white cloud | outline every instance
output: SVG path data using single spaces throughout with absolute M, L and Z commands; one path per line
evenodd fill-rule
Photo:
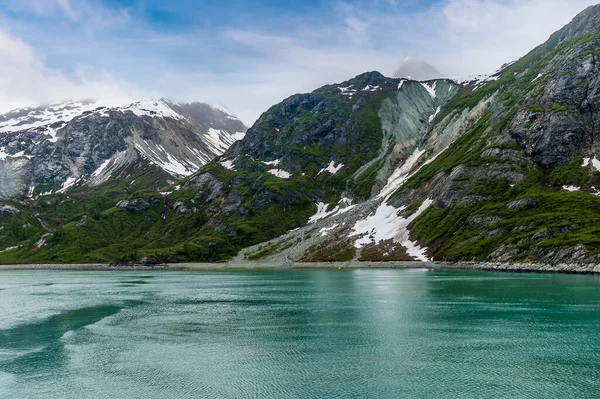
M 445 45 L 446 51 L 433 48 L 428 51 L 431 60 L 451 75 L 461 77 L 474 74 L 492 72 L 503 64 L 521 57 L 546 40 L 552 33 L 568 23 L 578 13 L 588 6 L 595 4 L 598 0 L 571 0 L 567 2 L 563 0 L 450 0 L 440 11 L 446 21 L 445 28 L 436 33 Z
M 125 84 L 117 81 L 105 72 L 92 70 L 78 70 L 75 77 L 69 77 L 58 71 L 47 67 L 42 56 L 31 47 L 19 39 L 8 34 L 0 32 L 0 83 L 0 110 L 5 112 L 15 108 L 57 102 L 70 99 L 94 98 L 104 100 L 131 98 L 132 93 L 125 93 Z
M 353 40 L 357 42 L 364 42 L 366 39 L 366 35 L 368 32 L 369 25 L 364 21 L 354 16 L 349 16 L 344 19 L 346 25 L 349 36 Z

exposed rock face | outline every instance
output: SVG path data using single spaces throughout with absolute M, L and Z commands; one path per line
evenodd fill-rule
M 105 107 L 98 104 L 86 102 L 75 102 L 46 107 L 19 110 L 0 116 L 0 197 L 8 197 L 20 194 L 33 195 L 55 191 L 66 191 L 75 186 L 100 184 L 108 181 L 114 173 L 134 165 L 139 169 L 152 165 L 163 171 L 161 179 L 176 178 L 191 174 L 224 151 L 244 134 L 246 128 L 236 117 L 226 110 L 199 103 L 189 104 L 176 104 L 163 100 L 136 102 L 119 106 Z
M 177 201 L 173 206 L 174 211 L 175 209 L 176 214 L 181 215 L 185 215 L 191 213 L 191 212 L 187 207 L 182 201 Z
M 549 41 L 544 46 L 548 48 L 564 42 L 570 40 L 577 38 L 583 35 L 591 35 L 600 33 L 600 5 L 595 5 L 587 8 L 575 17 L 571 23 L 552 35 Z
M 542 167 L 554 168 L 568 161 L 583 148 L 589 148 L 597 138 L 600 124 L 600 90 L 599 57 L 600 43 L 596 35 L 600 34 L 600 4 L 587 9 L 574 19 L 572 23 L 553 35 L 547 43 L 534 51 L 537 57 L 546 57 L 547 61 L 539 64 L 529 75 L 533 77 L 530 90 L 524 101 L 525 106 L 518 113 L 511 123 L 510 133 L 523 147 L 528 155 L 532 156 Z
M 242 156 L 268 161 L 281 160 L 280 169 L 291 171 L 298 167 L 303 169 L 311 162 L 323 162 L 323 168 L 332 160 L 342 162 L 342 153 L 337 160 L 330 150 L 351 148 L 362 154 L 376 149 L 379 145 L 361 140 L 362 129 L 351 115 L 361 107 L 361 101 L 384 90 L 394 88 L 399 80 L 387 78 L 377 72 L 370 72 L 338 85 L 327 86 L 312 93 L 295 95 L 263 114 L 252 128 L 248 131 L 247 138 L 225 155 L 225 159 L 235 158 L 235 164 L 247 167 L 243 160 L 235 157 Z M 310 158 L 301 153 L 306 147 L 322 150 L 322 155 L 317 152 Z M 339 101 L 339 97 L 354 101 Z M 353 109 L 353 104 L 359 107 Z
M 130 212 L 143 212 L 151 207 L 150 203 L 146 200 L 142 198 L 139 198 L 131 200 L 125 200 L 119 201 L 116 205 L 117 208 L 123 209 Z
M 2 219 L 8 216 L 14 215 L 19 213 L 19 210 L 16 208 L 12 206 L 8 205 L 3 205 L 5 206 L 0 206 L 0 219 Z
M 521 210 L 530 207 L 535 207 L 535 205 L 537 205 L 536 201 L 532 198 L 522 198 L 524 199 L 517 200 L 512 202 L 507 205 L 507 208 L 511 210 Z

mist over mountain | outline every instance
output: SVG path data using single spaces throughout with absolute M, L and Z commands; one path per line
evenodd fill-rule
M 394 77 L 401 78 L 409 78 L 420 81 L 424 81 L 441 78 L 442 74 L 431 64 L 422 58 L 416 57 L 406 57 L 401 62 L 399 66 L 394 73 Z

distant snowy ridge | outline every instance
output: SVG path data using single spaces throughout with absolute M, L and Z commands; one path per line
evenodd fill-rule
M 64 192 L 83 185 L 94 186 L 108 181 L 114 173 L 142 161 L 156 166 L 174 178 L 191 175 L 245 136 L 247 128 L 232 112 L 223 107 L 199 103 L 177 103 L 162 99 L 114 102 L 73 101 L 47 106 L 16 109 L 0 116 L 0 172 L 6 173 L 6 178 L 0 182 L 0 199 L 20 193 L 30 195 L 41 194 L 41 187 L 56 187 L 43 193 Z

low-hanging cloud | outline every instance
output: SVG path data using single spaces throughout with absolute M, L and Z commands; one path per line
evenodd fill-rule
M 442 77 L 442 73 L 439 72 L 437 68 L 425 60 L 421 58 L 413 56 L 410 56 L 403 59 L 400 64 L 393 77 L 402 78 L 411 78 L 415 80 L 423 81 L 430 80 Z

